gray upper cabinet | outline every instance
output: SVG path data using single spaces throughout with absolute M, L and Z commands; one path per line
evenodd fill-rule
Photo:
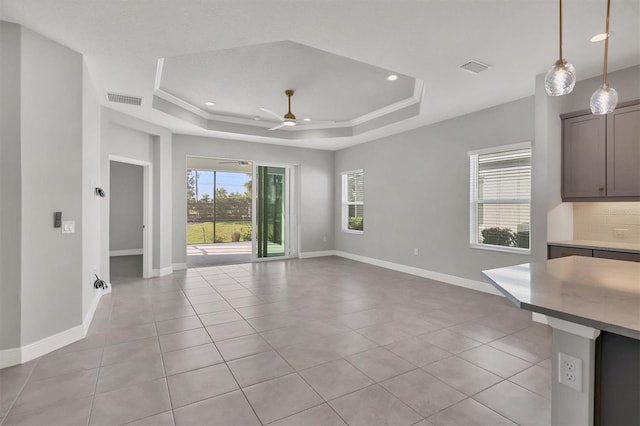
M 563 180 L 562 184 L 563 198 L 590 198 L 606 196 L 606 116 L 591 115 L 575 117 L 563 120 L 563 144 L 562 148 Z
M 634 105 L 625 108 L 621 108 L 608 115 L 607 120 L 607 196 L 618 196 L 623 197 L 640 195 L 640 105 Z
M 615 200 L 640 200 L 640 103 L 636 102 L 621 104 L 614 112 L 607 115 L 593 115 L 588 111 L 563 115 L 562 138 L 562 197 L 564 201 Z

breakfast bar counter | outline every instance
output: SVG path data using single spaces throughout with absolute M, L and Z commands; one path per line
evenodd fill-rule
M 484 271 L 483 276 L 495 287 L 518 307 L 546 316 L 547 322 L 553 329 L 552 425 L 590 424 L 640 424 L 640 263 L 578 256 L 571 256 L 535 263 L 524 264 Z

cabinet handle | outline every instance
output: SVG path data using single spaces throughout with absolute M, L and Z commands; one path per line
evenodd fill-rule
M 600 191 L 604 191 L 604 187 L 600 187 L 599 190 Z

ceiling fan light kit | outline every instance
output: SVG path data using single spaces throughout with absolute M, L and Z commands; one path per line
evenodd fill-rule
M 294 94 L 294 90 L 289 89 L 285 90 L 285 94 L 288 98 L 288 112 L 282 117 L 276 113 L 264 107 L 260 107 L 259 109 L 271 115 L 281 121 L 281 123 L 267 130 L 276 130 L 280 129 L 284 127 L 293 127 L 298 125 L 297 119 L 295 115 L 291 112 L 291 98 Z M 311 118 L 304 118 L 303 121 L 308 123 L 311 122 Z M 317 121 L 313 121 L 316 123 L 322 123 Z M 326 123 L 336 123 L 331 121 Z
M 546 75 L 545 80 L 545 87 L 546 93 L 550 96 L 560 96 L 571 93 L 576 83 L 576 71 L 574 66 L 566 61 L 563 57 L 562 45 L 563 43 L 562 34 L 562 0 L 559 0 L 559 58 L 549 70 Z
M 609 36 L 604 39 L 605 44 L 603 70 L 603 81 L 601 86 L 591 95 L 590 104 L 591 112 L 596 115 L 602 115 L 614 111 L 618 101 L 618 95 L 616 90 L 608 86 L 607 81 L 608 48 L 609 40 Z M 607 4 L 606 27 L 605 34 L 610 34 L 609 28 L 610 24 L 610 6 L 611 0 L 607 0 Z

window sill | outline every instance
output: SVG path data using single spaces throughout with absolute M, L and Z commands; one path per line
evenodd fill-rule
M 354 234 L 364 234 L 364 231 L 356 230 L 341 229 L 343 233 Z
M 507 253 L 523 255 L 531 255 L 531 249 L 516 248 L 512 247 L 498 246 L 479 244 L 471 244 L 470 247 L 476 249 L 477 249 Z

